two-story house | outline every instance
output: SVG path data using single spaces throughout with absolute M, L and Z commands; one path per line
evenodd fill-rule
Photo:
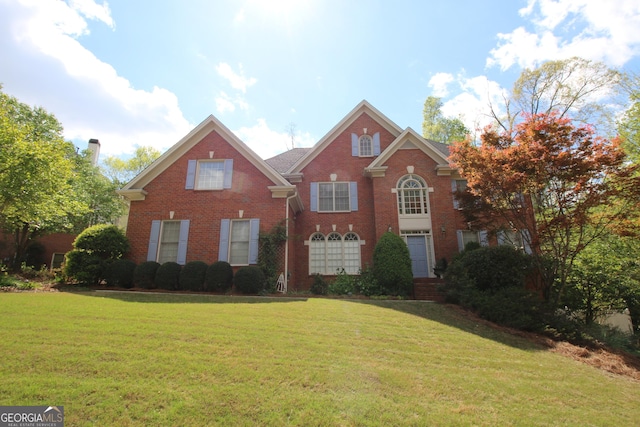
M 256 264 L 258 257 L 260 232 L 267 232 L 284 220 L 288 235 L 280 270 L 285 273 L 289 288 L 308 289 L 315 273 L 330 276 L 343 269 L 347 274 L 356 274 L 367 265 L 371 265 L 375 244 L 383 233 L 391 231 L 404 237 L 411 255 L 414 277 L 434 277 L 433 269 L 437 260 L 444 258 L 450 260 L 468 241 L 486 241 L 485 233 L 468 229 L 457 208 L 452 192 L 465 182 L 449 164 L 447 146 L 424 138 L 410 128 L 402 129 L 366 101 L 362 101 L 311 148 L 296 148 L 264 161 L 217 119 L 211 115 L 124 187 L 120 193 L 131 202 L 127 231 L 131 244 L 130 258 L 137 262 L 148 260 L 185 262 L 198 260 L 210 263 L 220 259 L 237 266 Z

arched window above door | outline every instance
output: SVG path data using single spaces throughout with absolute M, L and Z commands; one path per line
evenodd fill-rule
M 408 174 L 399 179 L 397 186 L 398 203 L 399 215 L 424 215 L 428 213 L 428 195 L 426 182 L 420 176 L 413 174 Z

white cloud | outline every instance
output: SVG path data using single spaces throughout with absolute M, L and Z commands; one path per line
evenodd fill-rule
M 217 111 L 222 114 L 226 112 L 231 112 L 235 111 L 236 107 L 240 108 L 242 110 L 248 110 L 249 106 L 242 96 L 236 95 L 234 99 L 223 91 L 222 90 L 216 98 L 215 97 L 216 109 Z
M 279 132 L 270 129 L 265 119 L 261 117 L 253 127 L 243 127 L 233 132 L 264 160 L 286 151 L 291 145 L 291 136 L 287 131 Z M 309 147 L 315 144 L 315 139 L 308 133 L 297 134 L 295 138 L 295 147 Z
M 26 0 L 15 2 L 0 0 L 0 47 L 3 90 L 27 104 L 41 106 L 55 115 L 63 125 L 65 137 L 75 141 L 86 141 L 91 138 L 99 138 L 102 154 L 115 155 L 132 152 L 136 145 L 150 145 L 162 150 L 173 144 L 192 128 L 181 112 L 176 95 L 163 88 L 155 87 L 150 91 L 136 89 L 109 64 L 102 61 L 84 47 L 75 37 L 89 33 L 86 18 L 94 19 L 111 27 L 115 26 L 107 4 L 99 5 L 88 0 L 70 2 Z
M 247 78 L 244 76 L 242 64 L 239 64 L 239 73 L 234 72 L 230 65 L 226 63 L 221 63 L 216 66 L 216 70 L 220 76 L 228 80 L 232 88 L 239 90 L 243 93 L 246 93 L 247 88 L 253 85 L 258 81 L 254 78 Z
M 489 80 L 486 76 L 479 76 L 468 78 L 464 74 L 460 74 L 456 78 L 455 82 L 461 91 L 458 95 L 443 103 L 441 110 L 444 116 L 454 118 L 460 118 L 468 129 L 472 131 L 479 130 L 492 123 L 492 119 L 489 114 L 491 107 L 499 114 L 504 113 L 504 90 L 497 82 Z
M 640 52 L 640 3 L 636 0 L 530 0 L 526 7 L 520 10 L 521 17 L 531 21 L 535 28 L 533 33 L 522 26 L 507 34 L 498 34 L 500 41 L 498 47 L 492 50 L 487 61 L 487 66 L 497 66 L 504 71 L 516 64 L 521 67 L 533 67 L 544 61 L 578 56 L 588 59 L 602 61 L 613 67 L 618 67 L 623 65 Z
M 429 81 L 427 85 L 433 89 L 433 96 L 440 97 L 444 97 L 449 94 L 448 85 L 455 80 L 452 74 L 446 73 L 436 73 Z
M 106 1 L 100 5 L 91 0 L 71 0 L 69 5 L 73 9 L 79 12 L 89 19 L 94 19 L 105 23 L 108 27 L 114 28 L 115 24 L 111 16 L 111 12 Z

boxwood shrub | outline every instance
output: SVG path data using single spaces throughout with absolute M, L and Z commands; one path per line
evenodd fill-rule
M 165 262 L 157 269 L 155 277 L 155 283 L 157 288 L 167 290 L 177 290 L 181 289 L 179 285 L 179 278 L 182 267 L 181 265 L 175 262 Z
M 105 261 L 102 258 L 94 254 L 81 250 L 74 249 L 66 254 L 66 258 L 64 272 L 66 276 L 80 284 L 89 285 L 96 285 L 100 283 L 104 276 Z
M 217 261 L 208 267 L 206 272 L 204 290 L 210 292 L 225 292 L 232 288 L 233 282 L 233 269 L 229 263 L 224 261 Z
M 260 268 L 255 266 L 244 266 L 239 268 L 234 277 L 234 283 L 238 291 L 245 294 L 258 294 L 264 290 L 266 280 L 264 274 Z
M 200 261 L 190 261 L 181 270 L 179 276 L 179 285 L 180 289 L 198 292 L 204 290 L 204 285 L 205 277 L 208 267 L 207 263 Z
M 155 289 L 155 279 L 156 273 L 160 266 L 160 264 L 154 261 L 146 261 L 136 266 L 134 270 L 133 281 L 133 286 L 146 289 Z
M 127 259 L 118 259 L 109 264 L 106 269 L 105 275 L 105 279 L 107 286 L 114 287 L 131 288 L 133 285 L 133 277 L 136 266 L 134 261 Z

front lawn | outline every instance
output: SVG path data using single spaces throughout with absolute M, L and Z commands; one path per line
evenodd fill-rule
M 64 405 L 66 426 L 95 426 L 314 425 L 487 425 L 633 425 L 637 422 L 640 382 L 607 373 L 555 354 L 526 340 L 478 324 L 443 305 L 416 301 L 356 301 L 314 298 L 309 299 L 98 292 L 75 293 L 0 293 L 1 332 L 0 405 Z

